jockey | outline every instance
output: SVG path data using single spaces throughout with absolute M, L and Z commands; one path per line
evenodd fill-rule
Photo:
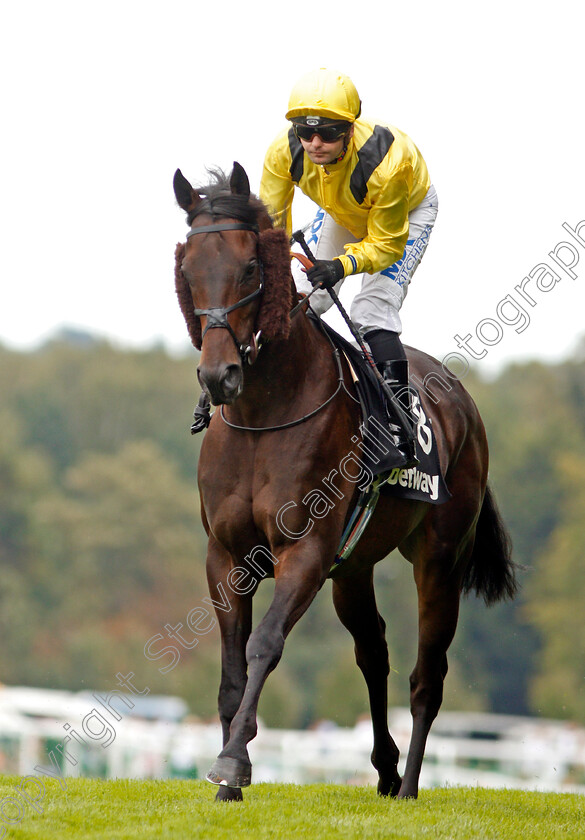
M 319 206 L 308 244 L 313 244 L 316 263 L 296 285 L 301 293 L 319 287 L 312 297 L 312 307 L 320 316 L 333 304 L 327 289 L 339 290 L 347 275 L 362 274 L 361 289 L 352 302 L 351 317 L 370 348 L 374 360 L 388 385 L 409 412 L 408 363 L 400 338 L 402 327 L 399 313 L 411 279 L 425 251 L 438 209 L 437 195 L 420 152 L 408 136 L 393 126 L 361 118 L 361 101 L 351 79 L 340 73 L 322 68 L 301 78 L 291 92 L 286 118 L 293 124 L 278 135 L 266 153 L 259 194 L 276 222 L 292 233 L 292 205 L 295 185 Z M 396 440 L 407 466 L 416 463 L 413 437 L 401 423 Z

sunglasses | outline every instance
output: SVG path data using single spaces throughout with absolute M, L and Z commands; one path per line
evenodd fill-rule
M 342 138 L 349 131 L 350 124 L 346 122 L 340 122 L 321 125 L 307 125 L 303 123 L 293 123 L 294 131 L 298 139 L 310 141 L 314 134 L 317 134 L 323 142 L 328 143 L 334 142 Z

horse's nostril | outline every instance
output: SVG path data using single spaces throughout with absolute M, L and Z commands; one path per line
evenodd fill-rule
M 228 395 L 234 395 L 240 388 L 242 381 L 242 374 L 241 367 L 235 363 L 227 366 L 221 381 L 224 392 Z
M 201 386 L 209 395 L 213 404 L 218 405 L 224 403 L 230 403 L 240 395 L 243 384 L 243 374 L 241 366 L 237 364 L 230 364 L 225 366 L 221 366 L 217 369 L 209 369 L 204 366 L 198 367 L 197 374 Z

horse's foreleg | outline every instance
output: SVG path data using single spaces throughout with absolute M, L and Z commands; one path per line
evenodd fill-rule
M 439 711 L 442 701 L 444 679 L 447 673 L 447 650 L 453 638 L 457 624 L 460 595 L 459 582 L 455 575 L 445 581 L 439 569 L 427 574 L 417 574 L 415 567 L 415 576 L 418 590 L 419 612 L 418 654 L 416 664 L 410 678 L 413 727 L 404 777 L 399 793 L 399 798 L 417 798 L 420 773 L 427 739 L 431 726 Z
M 385 637 L 385 624 L 377 609 L 373 584 L 373 571 L 369 570 L 362 576 L 333 580 L 333 601 L 339 618 L 354 638 L 356 661 L 364 676 L 368 689 L 374 737 L 374 743 L 371 760 L 379 775 L 378 794 L 395 796 L 400 789 L 401 781 L 397 768 L 399 751 L 388 730 L 387 709 L 387 681 L 389 673 L 388 649 Z
M 251 784 L 251 765 L 246 744 L 255 737 L 257 730 L 256 713 L 261 690 L 268 675 L 277 665 L 281 657 L 286 637 L 296 622 L 307 609 L 325 579 L 326 570 L 318 567 L 315 561 L 303 562 L 307 555 L 306 550 L 303 554 L 298 550 L 289 553 L 288 562 L 285 572 L 285 558 L 279 558 L 281 573 L 277 578 L 272 603 L 265 616 L 250 636 L 246 648 L 246 657 L 248 668 L 248 677 L 241 704 L 231 723 L 229 739 L 206 777 L 209 781 L 223 786 L 242 787 Z
M 239 707 L 245 690 L 247 678 L 247 666 L 245 650 L 252 626 L 252 593 L 244 595 L 234 593 L 227 583 L 227 576 L 231 567 L 229 555 L 211 539 L 208 551 L 207 570 L 210 594 L 214 603 L 221 634 L 221 677 L 218 700 L 218 710 L 222 728 L 223 746 L 227 745 L 230 735 L 230 726 Z M 242 793 L 239 787 L 224 786 L 219 789 L 215 799 L 233 801 L 242 800 Z

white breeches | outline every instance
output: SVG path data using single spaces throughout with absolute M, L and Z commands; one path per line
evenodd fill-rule
M 435 188 L 431 186 L 422 202 L 409 215 L 409 231 L 407 243 L 401 259 L 382 271 L 374 274 L 361 274 L 361 289 L 354 297 L 350 312 L 350 316 L 362 335 L 373 329 L 384 329 L 399 333 L 403 330 L 399 311 L 406 296 L 411 279 L 426 249 L 438 211 L 438 200 Z M 319 209 L 306 239 L 309 247 L 317 259 L 332 259 L 343 254 L 345 243 L 360 241 L 339 225 L 323 210 Z M 332 301 L 326 290 L 319 290 L 311 296 L 311 306 L 320 316 L 331 307 Z M 312 287 L 305 274 L 296 269 L 293 273 L 298 291 L 308 293 Z M 338 293 L 346 278 L 342 278 L 334 288 Z

